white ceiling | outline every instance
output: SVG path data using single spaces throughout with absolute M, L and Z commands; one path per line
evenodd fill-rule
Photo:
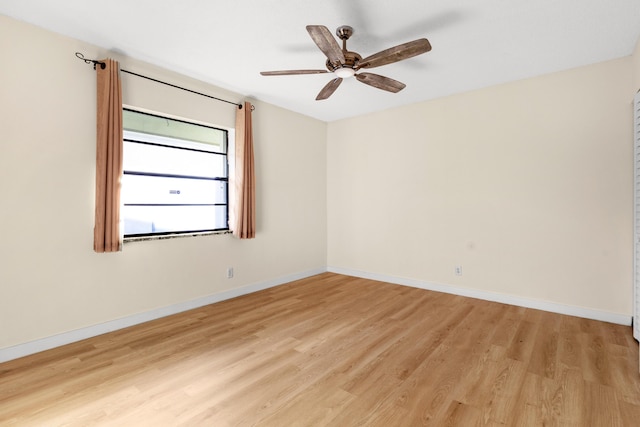
M 315 0 L 111 0 L 99 2 L 88 0 L 0 0 L 0 13 L 142 60 L 203 80 L 227 89 L 326 121 L 331 121 L 457 93 L 630 55 L 640 35 L 640 0 Z M 394 95 L 371 87 L 352 79 L 346 80 L 328 100 L 315 101 L 316 94 L 331 78 L 331 74 L 265 77 L 258 72 L 269 70 L 324 68 L 325 58 L 312 41 L 305 28 L 307 24 L 326 25 L 333 33 L 339 25 L 351 25 L 355 31 L 347 47 L 365 57 L 381 50 L 422 37 L 428 38 L 434 48 L 431 52 L 397 63 L 376 68 L 373 72 L 404 82 L 408 87 Z

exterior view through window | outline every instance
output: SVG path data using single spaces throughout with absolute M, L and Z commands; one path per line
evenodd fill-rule
M 124 140 L 122 194 L 122 216 L 124 228 L 124 237 L 131 237 L 224 230 L 228 230 L 228 194 L 227 131 L 204 125 L 123 109 Z

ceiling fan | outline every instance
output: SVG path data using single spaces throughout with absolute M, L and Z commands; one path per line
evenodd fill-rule
M 353 33 L 353 28 L 349 26 L 340 26 L 336 31 L 337 37 L 342 40 L 342 49 L 327 27 L 319 25 L 308 25 L 306 29 L 315 43 L 327 58 L 326 69 L 300 70 L 265 71 L 259 73 L 264 76 L 294 75 L 332 73 L 336 76 L 317 95 L 316 100 L 323 100 L 329 98 L 335 91 L 345 78 L 354 77 L 359 81 L 368 85 L 390 92 L 396 93 L 405 88 L 405 84 L 390 78 L 367 72 L 357 72 L 361 69 L 369 69 L 393 63 L 425 53 L 431 50 L 431 46 L 427 38 L 422 38 L 386 49 L 363 59 L 358 53 L 347 50 L 346 43 Z

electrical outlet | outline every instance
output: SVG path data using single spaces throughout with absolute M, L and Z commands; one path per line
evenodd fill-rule
M 228 267 L 227 270 L 227 278 L 229 279 L 234 277 L 234 271 L 233 267 Z
M 457 265 L 456 267 L 455 265 L 455 275 L 458 276 L 462 276 L 462 267 L 461 265 Z

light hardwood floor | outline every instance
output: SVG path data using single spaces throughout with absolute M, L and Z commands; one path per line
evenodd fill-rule
M 628 327 L 345 276 L 328 273 L 140 325 L 6 363 L 0 365 L 0 425 L 73 426 L 102 425 L 133 426 L 421 426 L 640 426 L 640 377 L 638 373 L 638 348 Z

